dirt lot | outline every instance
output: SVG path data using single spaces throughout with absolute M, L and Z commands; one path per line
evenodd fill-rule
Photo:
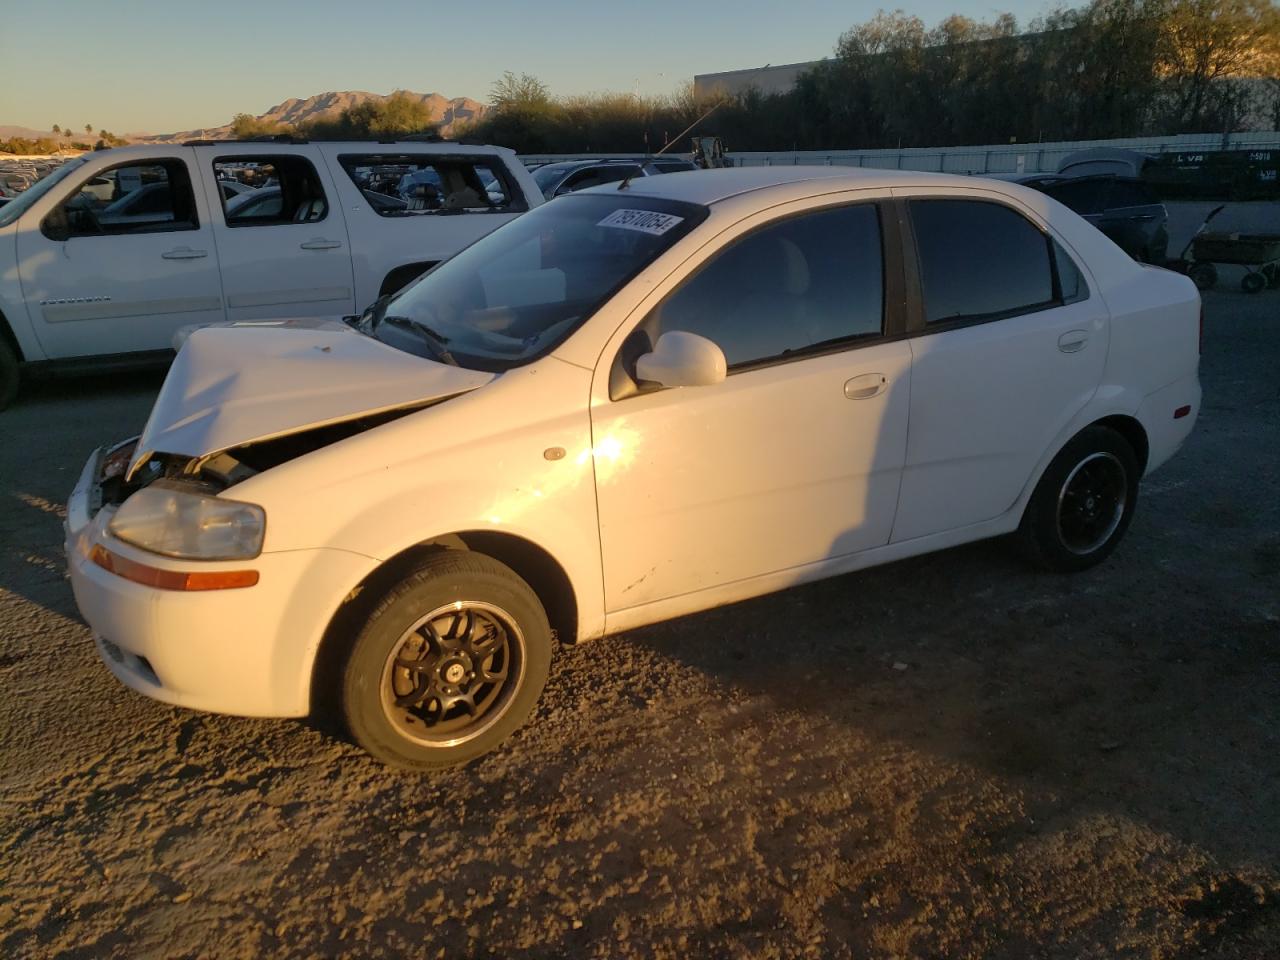
M 63 575 L 60 507 L 91 447 L 139 429 L 159 380 L 154 377 L 44 385 L 0 420 L 0 954 L 9 957 L 517 956 L 624 957 L 1266 958 L 1280 956 L 1280 292 L 1250 297 L 1228 290 L 1208 296 L 1204 415 L 1185 451 L 1146 483 L 1129 539 L 1101 569 L 1067 578 L 1030 573 L 1002 542 L 982 544 L 849 576 L 560 652 L 536 719 L 506 749 L 467 769 L 425 779 L 386 771 L 331 734 L 306 723 L 205 716 L 165 707 L 124 690 L 97 661 Z

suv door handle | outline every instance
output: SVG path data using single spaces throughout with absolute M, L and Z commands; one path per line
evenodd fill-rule
M 1061 352 L 1068 353 L 1074 353 L 1079 351 L 1084 348 L 1087 343 L 1089 336 L 1088 331 L 1082 330 L 1073 330 L 1062 334 L 1058 340 L 1058 347 Z
M 324 250 L 338 248 L 342 246 L 340 241 L 318 238 L 304 242 L 300 244 L 301 249 L 308 250 Z
M 844 394 L 846 398 L 851 400 L 872 398 L 883 392 L 887 384 L 887 379 L 882 373 L 868 373 L 848 380 L 844 385 Z
M 176 260 L 195 259 L 207 257 L 207 252 L 203 250 L 194 250 L 188 247 L 180 247 L 160 254 L 165 259 Z

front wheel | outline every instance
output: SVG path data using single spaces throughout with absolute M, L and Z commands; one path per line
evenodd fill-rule
M 1119 433 L 1107 427 L 1090 426 L 1074 437 L 1050 463 L 1034 492 L 1026 510 L 1018 534 L 1029 557 L 1040 566 L 1053 571 L 1068 572 L 1082 570 L 1101 562 L 1115 549 L 1131 521 L 1138 493 L 1139 466 L 1132 447 Z
M 347 727 L 356 742 L 374 756 L 396 767 L 423 771 L 461 765 L 492 750 L 523 724 L 535 706 L 549 672 L 552 637 L 545 611 L 531 588 L 507 566 L 481 554 L 453 551 L 433 555 L 376 603 L 349 652 L 342 676 L 342 705 Z

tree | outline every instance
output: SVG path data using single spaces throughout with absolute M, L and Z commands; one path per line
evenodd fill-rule
M 1280 65 L 1280 8 L 1271 0 L 1170 0 L 1163 22 L 1159 64 L 1168 79 L 1170 95 L 1168 118 L 1182 130 L 1193 131 L 1216 128 L 1224 98 L 1231 99 L 1231 85 L 1220 82 L 1229 78 L 1275 76 Z
M 93 125 L 86 123 L 84 127 L 84 130 L 87 135 L 91 135 L 93 131 Z
M 489 101 L 494 110 L 545 110 L 551 106 L 551 99 L 548 86 L 530 74 L 522 74 L 518 77 L 510 71 L 506 71 L 501 78 L 492 84 Z
M 61 135 L 61 128 L 58 124 L 54 124 L 51 129 L 53 134 L 57 135 Z
M 344 109 L 336 119 L 313 121 L 300 131 L 311 137 L 322 138 L 389 138 L 434 132 L 438 122 L 427 105 L 401 92 L 397 92 L 380 101 L 370 99 Z
M 262 120 L 257 117 L 247 113 L 238 113 L 232 118 L 231 129 L 232 134 L 235 139 L 248 139 L 256 137 L 279 135 L 288 131 L 283 125 L 270 121 Z

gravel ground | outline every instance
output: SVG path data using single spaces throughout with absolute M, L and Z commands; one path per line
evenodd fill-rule
M 1249 297 L 1229 289 L 1208 295 L 1204 414 L 1185 450 L 1146 483 L 1128 540 L 1102 568 L 1069 578 L 1030 573 L 1003 542 L 980 544 L 848 576 L 559 652 L 536 718 L 506 748 L 468 768 L 426 778 L 389 772 L 319 725 L 201 715 L 163 706 L 123 689 L 97 661 L 62 571 L 61 507 L 90 448 L 138 430 L 159 382 L 156 377 L 47 383 L 0 417 L 0 952 L 8 957 L 504 956 L 629 957 L 1263 958 L 1280 956 L 1280 292 Z

